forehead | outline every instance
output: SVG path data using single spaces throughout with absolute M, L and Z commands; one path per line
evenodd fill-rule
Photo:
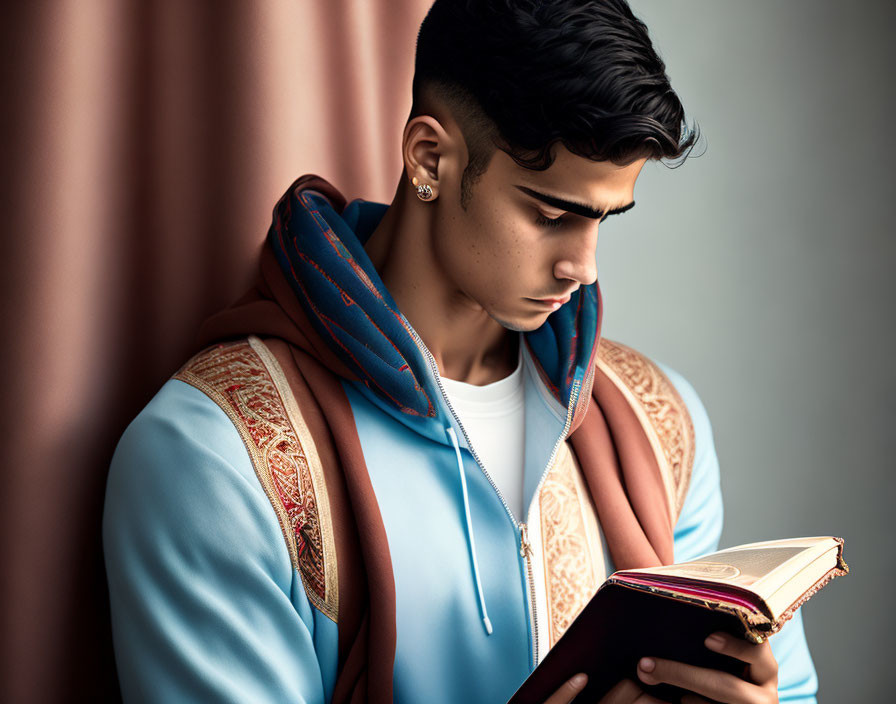
M 642 158 L 625 165 L 619 165 L 609 161 L 596 161 L 574 154 L 562 145 L 556 145 L 556 158 L 549 168 L 542 172 L 522 167 L 500 149 L 494 155 L 495 165 L 500 171 L 500 181 L 512 188 L 516 185 L 524 185 L 543 192 L 572 198 L 582 202 L 610 208 L 625 204 L 632 200 L 635 183 L 646 160 Z

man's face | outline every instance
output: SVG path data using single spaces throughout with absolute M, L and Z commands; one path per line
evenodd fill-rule
M 539 299 L 566 299 L 577 289 L 596 281 L 596 249 L 599 225 L 608 213 L 632 205 L 634 187 L 645 158 L 622 167 L 610 162 L 597 162 L 575 155 L 561 145 L 550 169 L 538 172 L 519 167 L 504 151 L 496 150 L 488 168 L 474 185 L 466 210 L 460 206 L 460 175 L 440 184 L 441 211 L 435 225 L 433 245 L 435 255 L 462 304 L 481 309 L 507 329 L 527 331 L 539 328 L 557 306 Z M 563 205 L 558 201 L 571 201 L 588 207 L 575 212 L 573 205 Z M 550 204 L 539 198 L 539 194 L 556 199 Z

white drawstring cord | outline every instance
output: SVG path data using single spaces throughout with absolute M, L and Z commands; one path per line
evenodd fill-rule
M 487 635 L 491 635 L 493 631 L 492 625 L 488 616 L 480 578 L 471 518 L 465 472 L 459 445 L 455 431 L 452 427 L 446 427 L 446 431 L 455 449 L 464 505 L 468 545 L 473 568 L 473 573 L 479 601 L 481 616 Z

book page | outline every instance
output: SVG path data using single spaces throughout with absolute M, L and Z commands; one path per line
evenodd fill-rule
M 712 555 L 689 562 L 666 567 L 656 568 L 655 572 L 687 578 L 723 582 L 749 588 L 756 582 L 795 556 L 803 552 L 804 548 L 781 547 L 738 550 L 725 554 L 725 561 L 720 563 L 718 555 Z
M 688 562 L 651 568 L 625 571 L 629 573 L 654 576 L 662 578 L 693 580 L 738 586 L 766 598 L 805 568 L 809 566 L 821 555 L 837 546 L 835 539 L 830 537 L 816 537 L 762 542 L 727 549 Z

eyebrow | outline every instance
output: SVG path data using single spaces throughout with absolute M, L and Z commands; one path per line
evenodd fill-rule
M 539 192 L 525 186 L 517 185 L 515 187 L 527 194 L 549 205 L 579 215 L 593 219 L 599 219 L 611 215 L 619 214 L 627 211 L 634 207 L 635 203 L 634 201 L 624 205 L 605 211 L 580 202 L 573 201 Z

